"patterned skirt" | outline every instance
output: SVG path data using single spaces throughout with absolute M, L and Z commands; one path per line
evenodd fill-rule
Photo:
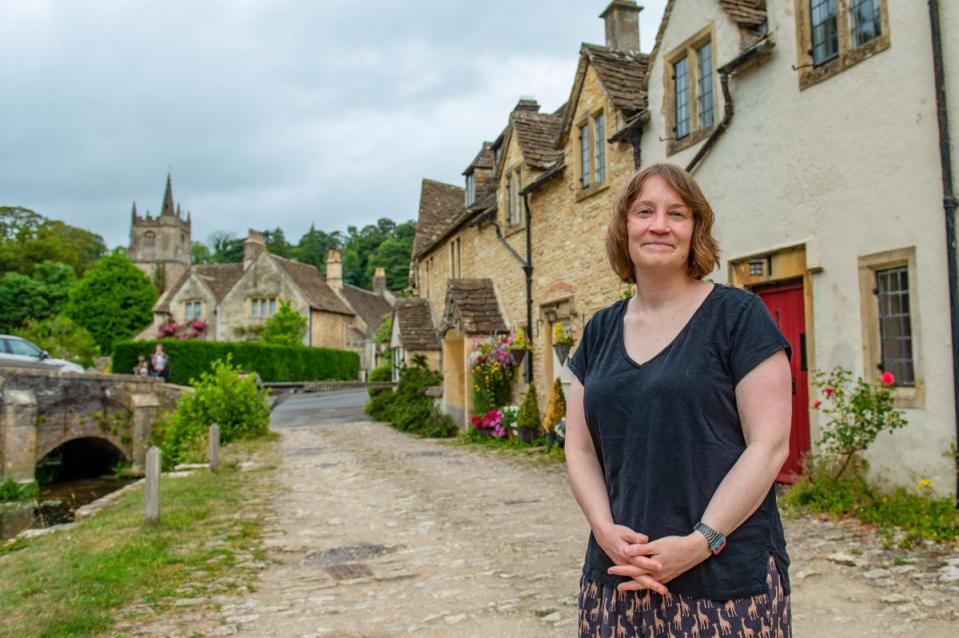
M 582 577 L 579 597 L 580 638 L 791 638 L 791 628 L 789 596 L 784 594 L 781 579 L 773 559 L 770 555 L 767 577 L 767 593 L 724 601 L 716 601 L 678 594 L 660 595 L 649 590 L 620 592 L 614 587 Z

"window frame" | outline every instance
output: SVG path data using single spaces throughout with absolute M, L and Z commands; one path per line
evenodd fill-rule
M 183 302 L 184 304 L 184 321 L 193 321 L 202 319 L 202 307 L 203 305 L 202 300 L 188 300 Z
M 877 381 L 879 374 L 878 366 L 881 361 L 881 338 L 879 320 L 878 298 L 874 291 L 877 287 L 876 272 L 903 266 L 907 268 L 909 310 L 914 386 L 894 386 L 895 408 L 921 408 L 925 406 L 925 386 L 921 352 L 921 324 L 918 297 L 918 274 L 915 245 L 858 257 L 860 296 L 861 330 L 863 342 L 863 362 L 864 378 L 870 382 Z
M 818 64 L 814 64 L 811 51 L 812 43 L 811 3 L 819 0 L 795 0 L 796 43 L 798 79 L 800 91 L 826 80 L 867 59 L 891 46 L 888 0 L 878 0 L 879 12 L 880 34 L 856 47 L 853 42 L 853 31 L 851 9 L 853 0 L 835 0 L 839 54 Z
M 666 154 L 669 156 L 684 150 L 704 140 L 716 127 L 717 93 L 716 87 L 717 77 L 715 25 L 711 23 L 688 38 L 664 56 L 663 74 L 667 140 Z M 707 125 L 701 125 L 699 116 L 701 83 L 700 78 L 702 71 L 700 61 L 701 52 L 708 43 L 710 58 L 709 75 L 709 85 L 711 100 L 712 121 Z M 675 69 L 684 59 L 686 63 L 686 107 L 689 132 L 679 138 L 677 89 Z
M 448 251 L 449 258 L 450 278 L 456 279 L 461 277 L 461 237 L 457 236 L 450 241 Z
M 475 171 L 470 171 L 466 176 L 466 206 L 472 206 L 475 202 L 476 195 L 475 188 Z
M 252 319 L 263 320 L 267 320 L 273 316 L 276 312 L 277 304 L 277 297 L 251 297 L 251 311 L 250 315 Z
M 579 158 L 576 169 L 578 173 L 576 178 L 580 186 L 576 192 L 577 201 L 588 197 L 607 188 L 609 179 L 606 131 L 607 124 L 604 109 L 600 108 L 584 114 L 578 119 L 575 126 L 577 133 L 578 147 L 576 151 Z M 588 146 L 584 147 L 583 142 L 585 136 Z M 588 175 L 584 176 L 584 169 L 588 169 Z M 597 122 L 602 122 L 602 127 L 598 126 Z

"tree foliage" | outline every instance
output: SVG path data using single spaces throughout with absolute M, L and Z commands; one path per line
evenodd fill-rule
M 260 338 L 265 343 L 278 345 L 293 346 L 303 345 L 302 341 L 307 329 L 307 319 L 294 309 L 290 300 L 280 300 L 280 307 L 273 316 L 268 319 Z
M 6 272 L 0 282 L 0 330 L 7 332 L 20 328 L 28 319 L 41 320 L 54 315 L 60 311 L 67 299 L 70 290 L 76 282 L 73 268 L 63 263 L 46 261 L 35 266 L 32 277 L 18 272 Z
M 130 338 L 149 324 L 152 318 L 152 307 L 158 295 L 150 279 L 123 255 L 111 255 L 100 259 L 71 291 L 63 312 L 78 325 L 88 330 L 104 354 L 111 352 L 114 341 Z
M 77 276 L 82 275 L 96 260 L 107 252 L 104 240 L 97 234 L 70 225 L 58 220 L 49 219 L 29 209 L 18 207 L 0 207 L 0 271 L 11 271 L 31 275 L 36 265 L 46 261 L 54 261 L 66 264 L 73 268 Z
M 62 316 L 56 316 L 41 320 L 31 319 L 26 321 L 23 328 L 14 333 L 32 342 L 42 349 L 47 351 L 54 357 L 74 362 L 86 368 L 94 366 L 94 360 L 99 354 L 99 349 L 89 332 L 73 323 L 69 318 Z

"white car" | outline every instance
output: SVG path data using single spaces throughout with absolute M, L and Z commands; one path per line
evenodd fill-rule
M 27 340 L 20 337 L 5 335 L 0 335 L 0 367 L 19 367 L 39 369 L 57 369 L 61 371 L 76 372 L 84 372 L 84 368 L 78 364 L 64 360 L 51 357 L 48 353 Z

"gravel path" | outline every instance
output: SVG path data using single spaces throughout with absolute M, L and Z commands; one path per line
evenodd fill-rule
M 348 424 L 283 427 L 283 464 L 277 475 L 283 486 L 268 515 L 266 544 L 273 562 L 263 566 L 252 594 L 214 597 L 209 610 L 192 609 L 186 623 L 169 618 L 135 632 L 142 635 L 187 636 L 239 635 L 275 638 L 417 636 L 567 637 L 576 635 L 576 592 L 588 528 L 572 497 L 561 465 L 542 465 L 520 455 L 508 455 L 407 436 L 379 423 L 357 422 Z M 932 637 L 959 635 L 959 555 L 928 546 L 912 552 L 883 550 L 873 534 L 858 522 L 835 523 L 808 517 L 785 521 L 792 559 L 794 632 L 797 637 L 876 636 L 911 634 Z

